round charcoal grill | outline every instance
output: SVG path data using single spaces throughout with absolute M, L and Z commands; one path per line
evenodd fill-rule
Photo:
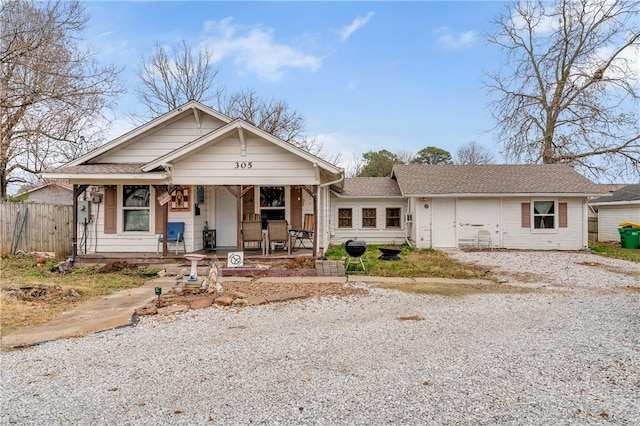
M 352 262 L 357 264 L 358 259 L 364 273 L 366 273 L 366 269 L 363 262 L 361 256 L 365 253 L 366 249 L 366 245 L 365 241 L 361 240 L 354 239 L 352 240 L 348 240 L 344 243 L 345 251 L 350 257 L 345 268 L 348 269 L 348 267 Z

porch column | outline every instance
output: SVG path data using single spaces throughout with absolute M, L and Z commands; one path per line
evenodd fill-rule
M 72 215 L 73 219 L 72 230 L 72 266 L 75 262 L 75 260 L 77 253 L 78 231 L 78 214 L 77 216 L 78 205 L 77 200 L 80 195 L 85 192 L 89 185 L 77 185 L 73 184 L 73 210 Z

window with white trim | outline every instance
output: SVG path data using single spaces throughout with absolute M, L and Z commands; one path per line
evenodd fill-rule
M 125 232 L 136 231 L 150 231 L 150 187 L 147 185 L 123 185 L 123 229 Z
M 386 215 L 385 222 L 387 228 L 400 228 L 401 208 L 386 208 Z
M 376 208 L 362 208 L 362 228 L 376 228 L 377 226 L 376 214 L 377 214 Z
M 351 208 L 338 208 L 338 228 L 353 228 L 353 216 Z
M 543 201 L 533 201 L 533 223 L 534 229 L 556 229 L 556 210 L 555 201 L 551 200 L 547 200 Z

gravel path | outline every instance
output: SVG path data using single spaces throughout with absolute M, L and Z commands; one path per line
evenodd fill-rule
M 145 318 L 134 327 L 109 331 L 82 338 L 47 343 L 28 349 L 2 354 L 1 424 L 65 425 L 252 424 L 374 425 L 383 424 L 437 425 L 550 424 L 638 424 L 640 417 L 640 275 L 640 264 L 616 261 L 581 253 L 484 252 L 454 254 L 463 261 L 492 266 L 509 284 L 546 288 L 526 294 L 479 295 L 455 298 L 411 295 L 395 291 L 373 289 L 371 295 L 311 299 L 249 308 L 241 311 L 210 308 L 169 318 Z M 398 320 L 411 315 L 423 320 Z

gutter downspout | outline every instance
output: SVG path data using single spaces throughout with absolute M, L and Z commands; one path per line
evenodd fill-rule
M 411 211 L 411 200 L 409 196 L 407 199 L 407 215 L 411 214 L 412 218 L 411 224 L 412 230 L 414 230 L 415 224 L 415 220 L 412 213 L 410 213 Z M 409 229 L 408 222 L 405 222 L 406 231 L 405 234 L 405 243 L 412 249 L 414 248 L 410 241 Z

